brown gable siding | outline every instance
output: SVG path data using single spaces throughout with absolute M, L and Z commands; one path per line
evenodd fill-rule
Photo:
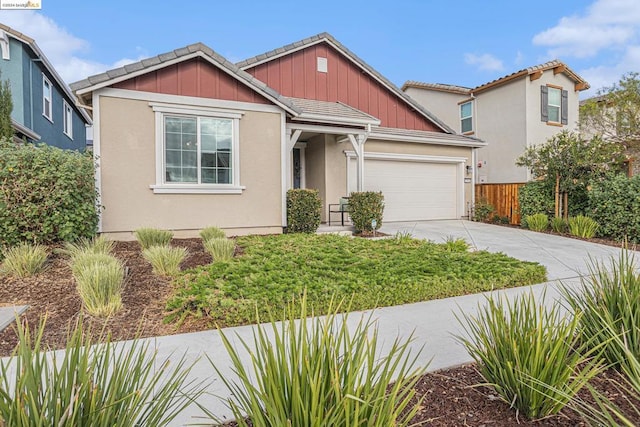
M 112 85 L 116 88 L 168 94 L 177 95 L 266 104 L 271 104 L 269 101 L 245 85 L 218 68 L 204 60 L 196 58 L 138 76 Z
M 285 96 L 333 102 L 340 101 L 380 119 L 381 126 L 441 132 L 443 131 L 415 110 L 397 95 L 387 89 L 332 47 L 326 43 L 320 43 L 245 70 Z M 328 73 L 323 73 L 316 71 L 317 57 L 325 57 L 328 61 Z

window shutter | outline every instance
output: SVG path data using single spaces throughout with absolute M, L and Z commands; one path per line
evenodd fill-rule
M 568 124 L 568 91 L 564 90 L 562 90 L 561 105 L 561 122 L 564 126 Z
M 541 121 L 546 122 L 548 122 L 548 87 L 543 85 L 542 87 L 541 85 Z

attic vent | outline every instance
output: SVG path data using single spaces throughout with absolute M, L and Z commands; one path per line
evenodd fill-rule
M 317 71 L 320 72 L 327 73 L 328 71 L 328 63 L 327 58 L 323 57 L 317 57 Z

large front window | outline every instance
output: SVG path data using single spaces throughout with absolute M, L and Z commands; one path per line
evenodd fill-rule
M 164 122 L 165 142 L 165 162 L 166 166 L 165 183 L 219 184 L 233 184 L 232 150 L 233 132 L 232 119 L 224 119 L 205 117 L 193 117 L 165 116 Z
M 169 104 L 150 102 L 156 116 L 156 183 L 151 186 L 155 193 L 176 193 L 240 194 L 244 188 L 240 185 L 239 138 L 239 123 L 244 113 L 236 110 L 199 106 Z

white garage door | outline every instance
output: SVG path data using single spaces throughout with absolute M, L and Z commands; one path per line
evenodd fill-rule
M 457 163 L 440 163 L 365 159 L 365 166 L 364 187 L 365 191 L 383 191 L 385 203 L 384 221 L 399 221 L 449 219 L 460 218 L 458 206 L 461 195 L 461 178 L 459 174 L 459 167 Z

